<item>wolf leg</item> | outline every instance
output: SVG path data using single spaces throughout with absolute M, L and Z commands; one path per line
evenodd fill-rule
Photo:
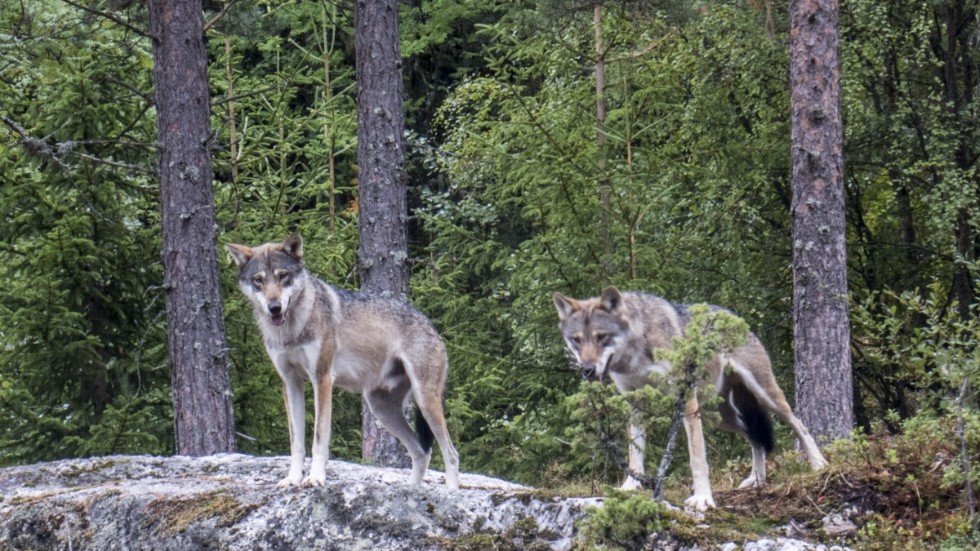
M 445 419 L 443 404 L 440 391 L 429 392 L 413 387 L 415 399 L 440 448 L 445 466 L 446 485 L 452 490 L 457 490 L 459 486 L 459 458 L 458 453 L 451 441 Z
M 766 480 L 766 453 L 764 448 L 760 445 L 749 440 L 752 450 L 753 457 L 752 468 L 752 473 L 737 487 L 740 489 L 765 486 Z
M 284 394 L 290 442 L 290 464 L 288 475 L 277 484 L 281 488 L 300 485 L 302 479 L 305 456 L 305 403 L 303 386 L 304 381 L 294 373 L 292 374 L 280 372 L 284 385 Z
M 794 415 L 790 407 L 781 395 L 775 405 L 773 412 L 793 430 L 813 470 L 820 470 L 828 464 L 826 460 L 820 451 L 815 441 L 801 421 Z
M 752 470 L 749 476 L 738 486 L 740 489 L 764 486 L 766 481 L 766 455 L 774 450 L 775 436 L 768 410 L 741 380 L 739 376 L 737 380 L 728 381 L 730 388 L 726 398 L 721 407 L 724 428 L 740 433 L 750 445 L 752 452 Z M 732 365 L 738 364 L 735 360 L 729 360 Z
M 742 378 L 748 389 L 764 407 L 768 409 L 790 427 L 796 436 L 813 469 L 818 470 L 826 466 L 827 462 L 807 429 L 803 424 L 793 413 L 782 391 L 778 385 L 767 362 L 752 368 L 737 362 L 732 362 L 734 369 Z
M 333 384 L 330 371 L 316 374 L 314 385 L 314 425 L 311 466 L 309 474 L 302 482 L 302 486 L 321 486 L 325 483 L 326 473 L 326 464 L 329 458 L 329 447 L 331 436 L 332 402 Z
M 628 457 L 629 455 L 629 470 L 638 474 L 645 474 L 645 469 L 644 465 L 645 457 L 645 430 L 640 421 L 638 412 L 634 410 L 631 416 L 629 428 Z M 641 482 L 629 474 L 627 474 L 620 490 L 635 490 L 641 488 Z
M 685 505 L 700 511 L 716 507 L 710 486 L 709 473 L 709 468 L 706 455 L 706 449 L 698 402 L 695 397 L 686 402 L 683 423 L 687 437 L 690 467 L 692 472 L 693 486 L 693 494 L 685 501 Z
M 412 461 L 412 474 L 410 480 L 410 484 L 420 484 L 423 478 L 429 462 L 430 454 L 423 450 L 414 432 L 405 417 L 403 409 L 404 402 L 411 385 L 406 377 L 393 388 L 378 388 L 365 392 L 364 396 L 372 413 L 385 429 L 398 439 L 406 449 Z

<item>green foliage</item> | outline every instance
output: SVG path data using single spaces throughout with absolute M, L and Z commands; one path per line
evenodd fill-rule
M 144 116 L 146 105 L 124 82 L 143 87 L 150 81 L 145 54 L 127 34 L 101 28 L 96 21 L 81 19 L 61 3 L 42 2 L 17 10 L 6 8 L 0 12 L 4 27 L 16 40 L 4 41 L 0 96 L 6 112 L 17 119 L 0 130 L 3 152 L 0 158 L 0 214 L 6 222 L 0 229 L 0 275 L 6 283 L 0 290 L 0 464 L 115 452 L 160 453 L 171 449 L 171 418 L 161 312 L 158 218 L 144 144 L 153 142 L 154 129 Z M 93 158 L 134 167 L 126 171 Z M 18 139 L 23 147 L 9 147 Z
M 980 381 L 980 349 L 976 344 L 976 335 L 980 334 L 980 321 L 975 313 L 966 319 L 962 317 L 957 307 L 947 300 L 947 290 L 938 282 L 920 291 L 872 293 L 852 309 L 855 331 L 863 343 L 861 359 L 864 365 L 858 376 L 871 391 L 873 397 L 881 400 L 880 407 L 887 407 L 897 402 L 901 418 L 921 406 L 948 409 L 963 381 Z M 896 392 L 898 400 L 888 394 Z
M 780 385 L 792 396 L 789 128 L 785 3 L 631 2 L 604 5 L 606 146 L 597 141 L 593 9 L 566 2 L 496 2 L 424 0 L 404 5 L 400 14 L 410 137 L 412 298 L 443 333 L 450 354 L 449 423 L 465 468 L 547 487 L 619 480 L 618 460 L 597 442 L 624 449 L 626 415 L 638 404 L 649 413 L 648 457 L 661 453 L 673 388 L 645 389 L 643 396 L 620 396 L 607 387 L 581 384 L 567 364 L 550 293 L 592 296 L 606 285 L 654 292 L 676 301 L 718 303 L 739 312 L 769 349 Z M 155 180 L 150 42 L 120 24 L 53 0 L 0 5 L 0 177 L 0 276 L 0 464 L 115 452 L 169 453 L 173 446 Z M 923 453 L 944 454 L 942 469 L 908 471 L 952 508 L 967 479 L 976 484 L 977 309 L 968 298 L 977 296 L 978 138 L 976 17 L 958 2 L 844 2 L 841 15 L 849 255 L 857 419 L 868 434 L 906 433 L 909 444 L 862 452 L 891 471 Z M 357 165 L 351 12 L 331 1 L 237 1 L 207 34 L 213 113 L 216 203 L 221 243 L 265 243 L 301 230 L 311 270 L 331 282 L 357 289 Z M 288 448 L 280 385 L 228 262 L 222 269 L 240 448 L 250 453 L 281 454 Z M 359 397 L 341 392 L 334 404 L 334 456 L 359 458 Z M 99 1 L 90 5 L 138 28 L 146 16 L 141 4 Z M 744 444 L 709 430 L 712 462 L 744 457 Z M 946 546 L 967 546 L 976 536 L 962 514 Z M 970 468 L 964 478 L 960 450 L 923 439 L 931 431 L 966 447 Z M 697 359 L 719 344 L 692 341 L 673 348 Z M 869 540 L 896 526 L 885 516 L 865 525 Z
M 555 538 L 554 534 L 540 529 L 533 518 L 526 518 L 515 521 L 511 529 L 503 533 L 493 532 L 494 533 L 476 532 L 445 542 L 446 548 L 450 551 L 546 551 L 552 548 L 550 544 Z
M 749 331 L 747 323 L 742 319 L 722 309 L 714 309 L 705 304 L 696 304 L 688 308 L 690 320 L 685 328 L 683 336 L 674 337 L 671 342 L 671 348 L 654 350 L 653 355 L 655 360 L 671 362 L 674 367 L 676 378 L 684 378 L 683 366 L 692 365 L 698 367 L 704 366 L 719 353 L 731 351 L 747 343 Z M 694 372 L 695 377 L 704 377 L 704 373 Z
M 357 237 L 356 218 L 356 111 L 354 104 L 353 58 L 344 43 L 351 33 L 351 13 L 330 2 L 273 2 L 262 2 L 263 15 L 254 4 L 244 3 L 231 8 L 233 16 L 209 35 L 211 87 L 227 101 L 214 109 L 213 126 L 228 146 L 215 154 L 215 188 L 216 213 L 223 230 L 219 242 L 253 244 L 282 240 L 296 230 L 304 236 L 305 261 L 312 272 L 329 282 L 355 289 Z M 289 449 L 288 432 L 280 381 L 266 353 L 253 318 L 252 307 L 238 289 L 236 269 L 229 260 L 222 265 L 237 429 L 244 436 L 238 441 L 241 451 L 262 454 L 283 454 Z M 360 458 L 360 396 L 337 391 L 333 404 L 332 456 L 351 460 Z M 307 429 L 313 430 L 312 392 L 307 392 Z M 233 125 L 235 140 L 234 158 L 231 143 Z
M 568 430 L 568 417 L 554 409 L 555 396 L 573 391 L 574 377 L 560 372 L 561 345 L 549 296 L 556 290 L 580 296 L 595 294 L 606 283 L 661 293 L 673 299 L 694 298 L 727 304 L 758 322 L 762 306 L 777 303 L 786 293 L 788 247 L 771 246 L 789 231 L 781 208 L 788 182 L 785 148 L 787 97 L 784 82 L 785 51 L 767 39 L 753 14 L 723 7 L 680 28 L 646 12 L 607 10 L 603 28 L 611 48 L 606 57 L 608 146 L 601 152 L 596 143 L 594 80 L 592 76 L 592 13 L 564 13 L 557 22 L 523 5 L 481 32 L 488 44 L 489 73 L 464 79 L 446 100 L 433 121 L 444 149 L 431 160 L 449 178 L 446 187 L 426 195 L 422 215 L 429 237 L 430 269 L 423 274 L 445 293 L 462 298 L 427 311 L 467 321 L 467 332 L 447 338 L 466 350 L 499 350 L 512 393 L 501 404 L 519 404 L 524 412 L 507 415 L 508 425 L 530 436 L 520 439 L 521 451 L 563 452 L 553 439 Z M 789 329 L 786 324 L 770 324 L 761 332 L 764 339 L 777 343 Z M 599 203 L 598 181 L 609 181 L 612 196 L 608 207 Z M 453 357 L 453 366 L 486 364 L 488 360 L 467 356 Z M 539 454 L 520 453 L 521 468 Z M 481 368 L 478 373 L 496 376 L 497 368 Z M 608 241 L 599 227 L 608 219 Z M 489 335 L 495 342 L 490 348 L 480 342 Z M 515 449 L 498 441 L 494 449 Z M 788 357 L 776 347 L 775 359 Z
M 832 465 L 828 480 L 816 482 L 830 488 L 831 500 L 845 499 L 870 512 L 861 522 L 853 546 L 864 549 L 909 549 L 938 548 L 959 549 L 976 537 L 975 526 L 964 506 L 958 421 L 955 416 L 925 410 L 901 423 L 901 433 L 893 436 L 887 433 L 880 424 L 870 435 L 859 431 L 850 441 L 839 440 L 829 449 Z M 965 418 L 967 452 L 972 458 L 980 455 L 980 419 L 974 411 Z M 974 469 L 970 477 L 975 479 L 980 472 Z M 837 482 L 836 478 L 846 479 L 847 483 Z
M 594 488 L 597 482 L 617 485 L 622 481 L 628 449 L 628 436 L 626 428 L 633 413 L 637 415 L 635 421 L 645 427 L 647 436 L 646 454 L 650 458 L 658 458 L 663 454 L 671 418 L 675 387 L 665 380 L 662 385 L 645 387 L 632 392 L 620 393 L 611 385 L 583 382 L 580 390 L 565 399 L 569 417 L 574 423 L 566 429 L 566 438 L 572 444 L 566 459 L 573 472 L 588 476 Z
M 586 549 L 619 550 L 641 549 L 660 530 L 664 528 L 663 518 L 665 511 L 663 504 L 651 500 L 648 496 L 632 493 L 614 491 L 605 498 L 601 507 L 589 508 L 590 514 L 580 527 L 580 534 L 576 545 Z

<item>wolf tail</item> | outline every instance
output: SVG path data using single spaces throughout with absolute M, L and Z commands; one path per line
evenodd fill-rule
M 775 442 L 775 434 L 771 417 L 769 413 L 760 403 L 754 394 L 743 384 L 738 384 L 732 391 L 731 397 L 732 403 L 738 412 L 749 440 L 755 445 L 760 446 L 769 454 L 774 450 Z
M 419 441 L 419 443 L 425 453 L 429 453 L 432 448 L 434 437 L 434 435 L 428 422 L 422 413 L 421 409 L 416 406 L 415 413 L 415 428 Z

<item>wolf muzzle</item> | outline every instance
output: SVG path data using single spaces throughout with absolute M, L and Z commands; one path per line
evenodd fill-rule
M 584 378 L 590 381 L 597 382 L 603 382 L 606 370 L 604 368 L 600 371 L 599 367 L 608 367 L 608 361 L 606 366 L 600 366 L 599 362 L 586 362 L 581 364 L 580 365 L 580 372 L 583 377 Z
M 285 318 L 281 302 L 278 300 L 270 300 L 268 303 L 267 308 L 269 312 L 272 324 L 276 326 L 282 326 L 285 322 Z
M 601 357 L 594 360 L 590 359 L 583 361 L 580 360 L 579 366 L 579 370 L 584 379 L 595 382 L 605 382 L 606 376 L 612 363 L 615 353 L 601 354 L 606 357 L 603 363 Z

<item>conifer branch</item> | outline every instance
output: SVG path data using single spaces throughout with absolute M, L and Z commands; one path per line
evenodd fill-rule
M 109 12 L 106 12 L 84 5 L 73 0 L 62 0 L 64 3 L 91 14 L 108 19 L 141 36 L 152 39 L 150 33 L 143 29 L 139 28 L 118 16 Z
M 29 154 L 49 159 L 59 166 L 62 170 L 69 171 L 73 169 L 71 165 L 65 162 L 65 158 L 74 153 L 79 157 L 88 161 L 124 169 L 145 174 L 153 174 L 153 172 L 137 165 L 130 164 L 101 158 L 86 153 L 74 151 L 75 147 L 94 142 L 84 141 L 70 141 L 49 143 L 47 138 L 38 138 L 31 135 L 15 121 L 1 114 L 0 120 L 8 128 L 20 137 L 19 142 Z M 146 146 L 152 144 L 142 144 L 133 142 L 134 145 Z

